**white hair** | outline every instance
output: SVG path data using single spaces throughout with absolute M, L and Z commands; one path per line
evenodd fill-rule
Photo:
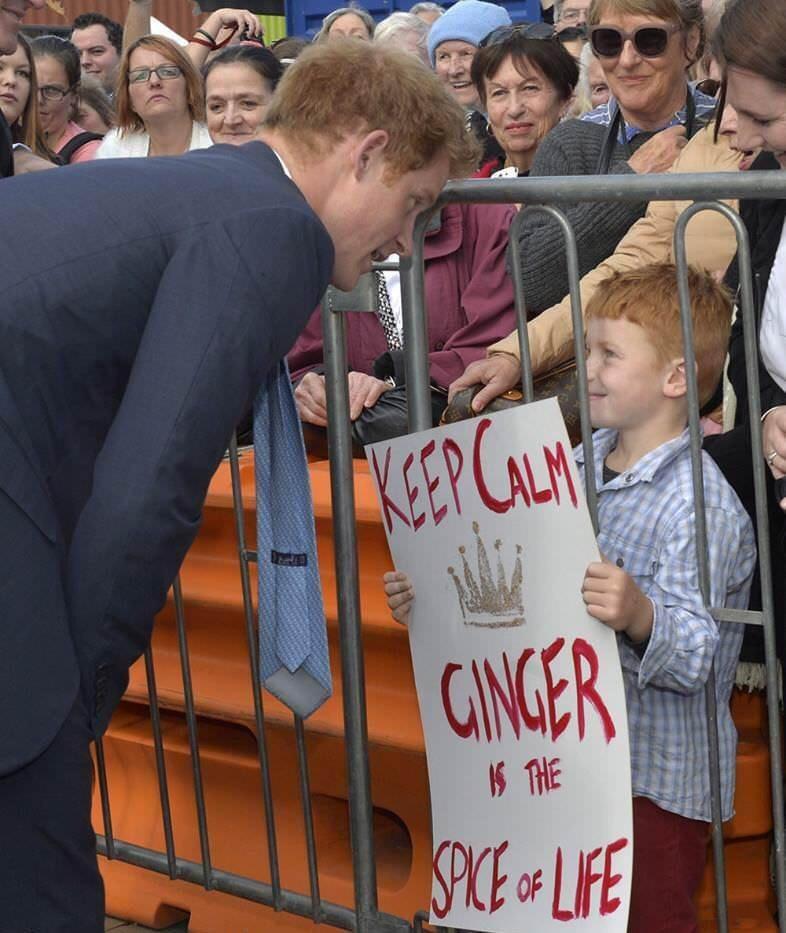
M 409 13 L 415 15 L 419 13 L 435 13 L 441 16 L 445 14 L 445 8 L 438 4 L 429 0 L 424 0 L 415 4 L 410 8 Z
M 374 41 L 378 43 L 403 48 L 407 51 L 414 51 L 427 66 L 429 63 L 427 45 L 427 39 L 430 27 L 424 20 L 414 14 L 407 12 L 398 11 L 391 14 L 377 25 L 374 37 Z M 403 39 L 407 36 L 414 36 L 412 46 L 408 45 Z

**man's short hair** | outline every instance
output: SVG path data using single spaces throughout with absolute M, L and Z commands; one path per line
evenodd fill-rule
M 624 319 L 639 325 L 646 331 L 657 354 L 664 363 L 684 356 L 676 267 L 669 263 L 657 263 L 614 274 L 599 285 L 587 304 L 585 315 L 587 322 L 593 319 Z M 688 270 L 688 282 L 691 304 L 699 399 L 701 406 L 710 400 L 719 384 L 728 347 L 732 314 L 731 294 L 707 272 L 691 266 Z
M 283 135 L 302 151 L 322 156 L 348 135 L 356 132 L 387 131 L 389 138 L 385 153 L 391 175 L 396 176 L 428 166 L 443 152 L 450 158 L 450 177 L 463 177 L 475 169 L 479 159 L 478 145 L 466 130 L 464 111 L 446 90 L 445 85 L 416 58 L 407 52 L 354 39 L 337 38 L 305 50 L 283 76 L 266 115 L 265 126 Z
M 95 12 L 89 12 L 80 15 L 75 18 L 72 25 L 72 31 L 85 29 L 95 25 L 100 25 L 105 28 L 109 42 L 116 50 L 119 56 L 122 51 L 123 27 L 118 23 L 114 21 L 102 14 Z

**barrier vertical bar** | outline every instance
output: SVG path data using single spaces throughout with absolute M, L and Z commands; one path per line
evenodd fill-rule
M 401 257 L 400 269 L 404 346 L 407 386 L 407 399 L 410 433 L 432 428 L 432 416 L 428 359 L 427 311 L 425 304 L 423 248 L 425 232 L 429 222 L 434 213 L 433 209 L 420 214 L 416 220 L 413 233 L 413 249 L 411 257 Z
M 350 838 L 353 855 L 353 868 L 357 933 L 372 933 L 372 922 L 377 913 L 377 883 L 373 833 L 373 814 L 367 744 L 368 738 L 364 665 L 361 625 L 351 438 L 350 431 L 345 322 L 342 314 L 334 312 L 327 302 L 329 312 L 322 315 L 325 353 L 331 488 L 339 629 L 342 670 L 343 705 L 349 798 Z M 402 292 L 406 277 L 402 272 Z
M 229 455 L 236 537 L 238 546 L 242 596 L 253 700 L 258 759 L 261 777 L 271 883 L 275 911 L 281 910 L 281 888 L 271 775 L 258 658 L 259 650 L 249 570 L 249 562 L 256 559 L 256 554 L 248 550 L 245 531 L 245 516 L 239 466 L 239 457 L 236 432 L 230 440 Z
M 776 897 L 778 906 L 779 930 L 786 931 L 786 864 L 783 773 L 781 739 L 781 715 L 779 707 L 779 678 L 774 616 L 771 557 L 764 460 L 763 456 L 759 376 L 759 360 L 753 292 L 750 247 L 747 230 L 739 215 L 723 203 L 696 202 L 681 215 L 675 228 L 675 241 L 679 230 L 683 231 L 692 216 L 700 210 L 712 210 L 724 216 L 733 227 L 737 239 L 739 284 L 738 312 L 742 317 L 745 363 L 748 392 L 748 416 L 750 425 L 752 462 L 762 605 L 761 614 L 764 638 L 767 688 L 766 692 L 770 757 L 770 778 L 772 799 Z M 677 254 L 678 261 L 685 258 Z
M 198 728 L 194 702 L 184 614 L 184 605 L 179 574 L 173 584 L 173 593 L 184 694 L 184 701 L 194 786 L 201 854 L 204 887 L 209 891 L 212 887 L 212 867 L 210 854 L 198 735 Z
M 582 439 L 585 450 L 585 464 L 594 464 L 592 433 L 589 405 L 583 319 L 579 286 L 580 278 L 577 247 L 575 234 L 569 220 L 561 210 L 552 206 L 538 203 L 527 205 L 523 210 L 543 213 L 555 219 L 561 228 L 565 242 L 571 304 L 571 310 L 574 338 L 574 351 L 577 373 L 577 390 Z M 594 469 L 585 469 L 585 486 L 587 502 L 595 533 L 598 529 L 597 510 L 597 487 Z
M 151 643 L 148 643 L 144 653 L 144 657 L 151 723 L 156 761 L 156 767 L 167 860 L 168 871 L 170 879 L 174 880 L 177 876 L 176 859 L 168 784 L 161 726 L 160 712 Z
M 115 856 L 115 848 L 107 781 L 102 739 L 98 738 L 95 742 L 96 756 L 96 765 L 98 773 L 98 779 L 106 848 L 106 857 L 112 860 Z
M 674 241 L 687 390 L 692 481 L 694 501 L 697 564 L 700 590 L 705 608 L 709 610 L 712 605 L 702 461 L 702 438 L 700 424 L 699 401 L 685 238 L 686 224 L 696 211 L 687 210 L 678 218 L 674 232 Z M 708 742 L 713 858 L 716 893 L 716 913 L 719 933 L 727 933 L 729 924 L 727 886 L 722 819 L 722 801 L 715 666 L 713 660 L 704 689 Z
M 314 828 L 313 813 L 310 791 L 310 784 L 303 718 L 294 715 L 294 722 L 298 763 L 298 768 L 301 802 L 303 813 L 309 876 L 309 881 L 312 904 L 312 917 L 315 924 L 319 924 L 321 917 L 321 898 L 319 885 L 318 866 Z
M 523 276 L 519 243 L 519 231 L 525 219 L 524 209 L 520 209 L 512 221 L 509 231 L 508 254 L 514 290 L 514 298 L 519 346 L 522 389 L 525 402 L 532 402 L 534 395 L 531 355 L 529 341 L 526 302 L 526 297 L 524 293 Z

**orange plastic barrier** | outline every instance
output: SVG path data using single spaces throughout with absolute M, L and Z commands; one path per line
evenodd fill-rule
M 261 784 L 255 747 L 253 707 L 228 465 L 224 464 L 211 483 L 202 529 L 184 564 L 181 576 L 200 739 L 212 860 L 215 867 L 270 882 Z M 355 487 L 376 853 L 381 911 L 409 918 L 429 904 L 431 848 L 427 777 L 422 733 L 405 630 L 390 619 L 379 578 L 391 563 L 366 463 L 355 462 Z M 312 462 L 310 468 L 335 696 L 307 721 L 307 743 L 322 898 L 345 906 L 353 903 L 343 731 L 328 463 Z M 737 781 L 737 815 L 725 830 L 732 930 L 775 931 L 768 867 L 770 812 L 764 706 L 760 696 L 734 695 L 734 715 L 741 733 Z M 124 864 L 100 859 L 107 888 L 107 912 L 160 928 L 188 914 L 193 933 L 274 933 L 314 929 L 312 922 Z M 113 719 L 104 742 L 115 836 L 119 839 L 165 851 L 144 671 L 141 663 L 133 668 L 127 696 Z M 157 619 L 153 642 L 177 855 L 199 862 L 200 853 L 174 615 L 170 604 Z M 282 887 L 303 893 L 309 890 L 305 842 L 291 713 L 269 695 L 264 695 Z M 253 456 L 241 457 L 247 540 L 254 547 Z M 711 859 L 699 897 L 703 931 L 715 930 Z M 104 830 L 97 796 L 93 819 L 98 832 Z

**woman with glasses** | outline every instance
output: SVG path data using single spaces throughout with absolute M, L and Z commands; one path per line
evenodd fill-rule
M 669 171 L 688 140 L 709 120 L 716 100 L 689 87 L 687 70 L 702 54 L 704 39 L 701 0 L 597 0 L 590 9 L 590 33 L 593 50 L 601 63 L 611 94 L 609 101 L 577 119 L 565 121 L 553 129 L 538 149 L 529 174 L 538 176 L 653 173 Z M 564 299 L 569 290 L 564 240 L 557 222 L 538 213 L 525 219 L 518 242 L 528 310 L 537 315 Z M 645 214 L 647 203 L 621 202 L 582 203 L 563 207 L 576 233 L 580 274 L 585 275 L 609 257 L 634 223 Z M 490 358 L 473 365 L 457 382 L 454 390 L 481 383 L 486 385 L 472 403 L 478 411 L 492 399 L 513 387 L 518 382 L 518 338 L 516 333 L 490 348 Z M 528 331 L 534 371 L 537 376 L 551 369 L 555 345 L 569 335 L 568 358 L 571 354 L 572 332 L 569 313 L 566 321 L 542 315 L 529 322 Z
M 505 154 L 483 165 L 477 174 L 482 177 L 528 176 L 540 143 L 564 116 L 571 103 L 579 72 L 575 62 L 547 24 L 523 25 L 500 27 L 484 39 L 473 60 L 471 74 L 483 108 L 487 114 L 489 131 Z M 543 33 L 548 38 L 536 38 Z
M 38 112 L 43 136 L 47 146 L 59 159 L 62 164 L 77 163 L 91 160 L 95 157 L 100 141 L 100 136 L 89 132 L 75 122 L 76 118 L 81 72 L 79 53 L 70 41 L 54 35 L 45 35 L 32 40 L 31 47 L 35 66 L 38 89 Z
M 212 143 L 205 122 L 204 94 L 200 75 L 188 57 L 174 43 L 160 36 L 145 36 L 131 44 L 124 55 L 119 68 L 116 99 L 117 111 L 117 128 L 109 132 L 99 148 L 97 158 L 138 157 L 182 154 L 190 150 L 209 147 Z

